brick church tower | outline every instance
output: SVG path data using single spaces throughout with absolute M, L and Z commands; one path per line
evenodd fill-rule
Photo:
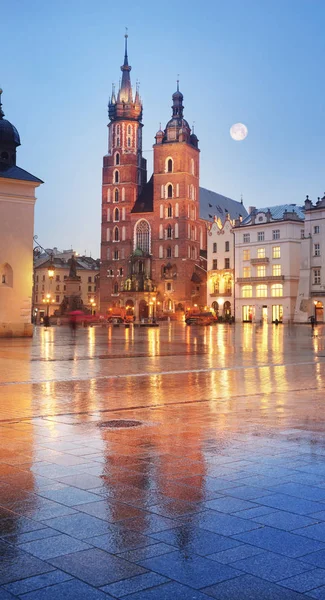
M 132 251 L 132 233 L 130 217 L 131 210 L 143 187 L 146 183 L 146 160 L 142 158 L 142 105 L 138 89 L 134 95 L 132 89 L 130 75 L 131 67 L 128 63 L 127 40 L 129 36 L 125 35 L 125 51 L 124 62 L 121 67 L 122 77 L 119 90 L 116 97 L 114 85 L 108 107 L 109 122 L 108 127 L 108 153 L 103 160 L 102 191 L 101 261 L 100 289 L 102 314 L 106 314 L 109 307 L 115 304 L 121 305 L 119 298 L 122 283 L 128 275 L 128 264 L 130 255 Z
M 105 314 L 114 306 L 125 307 L 135 315 L 137 319 L 177 313 L 181 316 L 186 308 L 195 304 L 205 304 L 206 287 L 204 270 L 197 266 L 200 258 L 200 251 L 205 245 L 205 224 L 199 217 L 199 158 L 198 139 L 183 116 L 183 97 L 177 81 L 177 90 L 172 97 L 172 116 L 164 129 L 157 132 L 154 147 L 154 171 L 150 180 L 146 183 L 146 161 L 142 157 L 142 105 L 138 90 L 133 98 L 128 61 L 126 35 L 124 64 L 121 68 L 123 74 L 119 91 L 116 98 L 114 88 L 109 105 L 109 141 L 108 154 L 104 157 L 102 197 L 101 276 L 100 287 L 101 313 Z

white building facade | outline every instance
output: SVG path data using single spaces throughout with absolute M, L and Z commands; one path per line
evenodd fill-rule
M 232 223 L 228 214 L 223 224 L 220 218 L 215 217 L 214 222 L 209 225 L 207 235 L 207 304 L 221 320 L 228 320 L 234 316 L 235 305 L 234 304 L 234 258 L 235 238 Z
M 307 196 L 305 203 L 305 221 L 304 230 L 301 241 L 300 270 L 300 275 L 299 286 L 296 304 L 295 317 L 295 321 L 299 323 L 306 323 L 312 316 L 318 324 L 324 322 L 325 290 L 325 196 L 318 200 L 314 206 Z
M 300 266 L 300 246 L 302 234 L 304 227 L 304 214 L 303 209 L 295 205 L 283 205 L 261 209 L 251 208 L 248 217 L 241 221 L 237 221 L 234 229 L 235 243 L 235 305 L 236 322 L 270 322 L 288 323 L 294 321 L 296 300 L 298 289 Z
M 31 321 L 32 290 L 33 280 L 33 242 L 35 190 L 43 182 L 16 165 L 16 148 L 21 144 L 18 132 L 12 124 L 4 118 L 1 102 L 1 96 L 2 90 L 0 90 L 0 337 L 15 337 L 32 336 L 33 328 Z

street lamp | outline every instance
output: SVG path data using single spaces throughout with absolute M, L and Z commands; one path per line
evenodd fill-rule
M 93 315 L 93 310 L 96 306 L 95 299 L 93 298 L 90 299 L 91 311 L 91 315 Z
M 53 253 L 51 253 L 50 256 L 50 265 L 48 267 L 48 276 L 51 281 L 53 280 L 55 272 L 55 268 L 53 262 Z
M 54 299 L 51 298 L 51 294 L 49 292 L 43 300 L 43 304 L 44 302 L 47 306 L 46 311 L 46 316 L 49 317 L 49 306 L 51 302 L 54 302 Z
M 314 315 L 315 323 L 317 326 L 317 305 L 318 303 L 316 299 L 314 302 Z

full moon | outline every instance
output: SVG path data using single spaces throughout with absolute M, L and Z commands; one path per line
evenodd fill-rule
M 240 123 L 235 123 L 237 124 L 232 125 L 230 129 L 230 134 L 233 140 L 237 141 L 241 141 L 245 139 L 246 138 L 248 134 L 248 130 L 246 126 L 244 124 Z

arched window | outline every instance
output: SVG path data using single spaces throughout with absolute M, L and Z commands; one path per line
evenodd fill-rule
M 167 239 L 171 239 L 172 237 L 172 229 L 171 225 L 168 225 L 167 228 Z
M 127 139 L 127 146 L 130 147 L 131 145 L 131 139 L 129 136 Z
M 283 295 L 283 284 L 273 284 L 271 287 L 271 296 L 274 297 L 282 297 Z
M 117 222 L 119 221 L 119 210 L 117 207 L 114 211 L 114 221 Z
M 120 154 L 117 152 L 115 155 L 115 165 L 120 165 Z
M 116 281 L 114 284 L 114 294 L 118 294 L 119 290 L 118 288 L 118 284 Z
M 218 316 L 219 312 L 219 305 L 217 301 L 215 301 L 212 303 L 212 307 L 214 311 L 216 316 Z
M 120 228 L 116 227 L 114 229 L 114 241 L 119 241 L 119 229 Z
M 167 247 L 167 252 L 166 254 L 167 258 L 171 258 L 172 256 L 172 251 L 171 247 Z
M 267 285 L 263 285 L 265 284 L 261 285 L 257 285 L 256 288 L 256 296 L 259 297 L 267 297 Z
M 173 187 L 170 183 L 167 187 L 167 196 L 168 198 L 172 198 L 173 196 Z
M 167 168 L 167 172 L 173 172 L 173 160 L 170 158 L 168 158 L 167 161 L 167 166 L 166 164 Z
M 146 220 L 142 219 L 136 224 L 135 239 L 135 249 L 141 249 L 145 253 L 150 254 L 150 225 Z
M 242 297 L 244 298 L 248 298 L 252 297 L 252 287 L 251 285 L 247 285 L 242 287 Z
M 119 190 L 116 188 L 114 191 L 114 201 L 115 203 L 119 202 Z
M 120 133 L 120 125 L 117 125 L 116 128 L 116 134 L 119 135 Z
M 120 171 L 116 170 L 114 172 L 114 183 L 119 183 L 119 172 Z
M 117 139 L 116 145 L 119 147 L 120 145 L 120 139 L 118 136 Z
M 5 264 L 0 265 L 0 277 L 1 275 L 0 281 L 0 285 L 3 285 L 9 287 L 13 287 L 13 272 L 12 267 L 7 263 L 3 263 Z
M 172 217 L 172 205 L 170 204 L 168 204 L 167 211 L 167 216 L 168 218 Z
M 128 135 L 131 135 L 131 125 L 128 125 L 128 131 L 127 129 Z

